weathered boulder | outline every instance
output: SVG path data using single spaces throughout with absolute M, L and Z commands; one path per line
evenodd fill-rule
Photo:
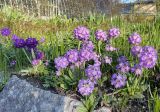
M 37 88 L 33 86 L 26 81 L 21 79 L 16 76 L 12 76 L 11 78 L 0 94 L 0 112 L 77 112 L 76 110 L 77 106 L 82 105 L 82 103 L 76 100 L 63 96 L 51 93 L 50 91 L 43 90 L 39 88 Z

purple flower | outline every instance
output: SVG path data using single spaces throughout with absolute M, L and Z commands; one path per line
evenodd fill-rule
M 142 52 L 140 53 L 139 60 L 141 66 L 145 68 L 153 68 L 156 64 L 158 56 L 157 57 L 157 52 L 153 47 L 149 46 L 146 46 L 142 48 Z
M 14 60 L 10 62 L 10 66 L 13 67 L 15 64 L 16 66 L 16 60 Z
M 89 95 L 93 92 L 94 88 L 94 83 L 89 80 L 85 80 L 83 79 L 79 81 L 78 87 L 78 91 L 81 95 L 85 96 Z
M 91 80 L 96 80 L 100 79 L 102 74 L 99 66 L 89 65 L 85 71 L 87 77 Z
M 32 65 L 35 66 L 39 65 L 40 64 L 40 60 L 35 59 L 32 61 Z
M 111 80 L 111 85 L 112 85 L 116 88 L 120 88 L 125 86 L 126 85 L 126 81 L 127 79 L 124 75 L 118 74 L 113 74 Z
M 80 50 L 80 52 L 79 57 L 80 55 L 80 61 L 82 62 L 91 60 L 92 58 L 93 51 L 86 49 L 85 50 L 84 48 Z
M 19 48 L 24 48 L 26 44 L 24 39 L 18 38 L 20 39 L 17 39 L 13 42 L 14 46 L 14 47 Z
M 130 69 L 130 66 L 128 62 L 123 62 L 119 63 L 116 67 L 116 69 L 122 73 L 128 73 Z
M 33 48 L 37 48 L 36 47 L 38 44 L 38 40 L 37 42 L 36 38 L 32 38 L 30 37 L 26 39 L 26 46 L 31 49 Z
M 125 56 L 121 56 L 116 60 L 120 63 L 127 62 L 127 58 Z
M 105 51 L 112 51 L 110 52 L 115 51 L 118 49 L 116 48 L 114 48 L 114 47 L 110 45 L 106 45 L 105 49 L 107 50 Z
M 59 71 L 56 71 L 56 76 L 60 76 L 61 74 L 61 70 L 57 70 Z
M 105 32 L 102 30 L 97 30 L 95 34 L 97 40 L 104 41 L 108 40 L 107 39 L 107 35 L 106 32 Z
M 120 32 L 118 28 L 111 28 L 110 30 L 109 28 L 108 34 L 110 38 L 117 38 L 120 34 Z
M 44 60 L 45 54 L 44 56 L 44 52 L 38 51 L 36 53 L 36 59 L 42 60 L 43 58 Z
M 38 41 L 41 43 L 44 43 L 45 42 L 45 38 L 44 37 L 40 37 L 42 38 Z
M 79 59 L 79 54 L 78 50 L 74 49 L 72 49 L 68 51 L 65 56 L 66 56 L 66 57 L 70 63 L 74 63 L 78 61 Z
M 93 45 L 92 41 L 84 41 L 82 44 L 82 49 L 94 50 L 94 43 Z
M 105 56 L 104 60 L 106 64 L 111 64 L 112 62 L 112 58 L 107 56 Z
M 131 48 L 131 52 L 133 56 L 138 56 L 139 58 L 139 56 L 142 51 L 142 47 L 140 46 L 134 46 Z
M 12 35 L 12 40 L 13 42 L 17 40 L 15 39 L 19 39 L 20 38 L 16 35 Z
M 1 31 L 1 35 L 4 36 L 9 36 L 11 34 L 11 30 L 9 28 L 5 27 L 6 28 L 2 28 Z
M 141 42 L 142 41 L 140 35 L 136 33 L 133 33 L 128 39 L 128 40 L 130 44 L 139 45 Z
M 131 72 L 138 76 L 142 75 L 143 71 L 142 68 L 143 67 L 138 64 L 135 64 L 134 67 L 131 68 Z
M 78 27 L 74 29 L 74 34 L 75 38 L 83 41 L 88 40 L 90 36 L 90 32 L 88 28 L 87 30 L 87 28 L 82 26 L 78 26 Z
M 66 57 L 58 57 L 57 59 L 56 57 L 54 61 L 55 65 L 55 66 L 57 69 L 58 70 L 66 68 L 69 64 L 69 63 Z

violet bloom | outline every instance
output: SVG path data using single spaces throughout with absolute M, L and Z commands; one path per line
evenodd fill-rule
M 11 34 L 11 30 L 9 28 L 5 27 L 6 28 L 2 28 L 1 31 L 1 35 L 4 36 L 9 36 Z
M 31 49 L 36 48 L 36 47 L 38 44 L 38 42 L 36 38 L 32 38 L 30 37 L 26 39 L 26 46 Z
M 142 51 L 142 47 L 140 46 L 134 46 L 131 48 L 131 52 L 133 56 L 135 56 L 139 57 L 139 56 Z
M 44 60 L 45 54 L 44 56 L 44 52 L 40 51 L 36 51 L 36 59 L 42 60 L 43 58 Z
M 56 76 L 60 76 L 61 74 L 61 70 L 57 70 L 59 71 L 56 71 Z
M 127 62 L 128 61 L 126 57 L 125 56 L 121 56 L 116 60 L 120 63 Z
M 144 46 L 146 47 L 143 47 L 141 54 L 140 52 L 139 61 L 141 66 L 145 68 L 152 68 L 156 65 L 157 59 L 158 57 L 157 52 L 153 47 L 149 46 Z
M 40 37 L 42 38 L 38 41 L 41 43 L 44 43 L 45 42 L 45 38 L 44 37 Z
M 78 50 L 74 49 L 72 49 L 68 51 L 65 56 L 66 56 L 66 57 L 70 63 L 74 63 L 78 61 L 79 59 L 79 54 Z
M 86 76 L 91 80 L 96 80 L 100 79 L 102 74 L 99 66 L 89 65 L 85 71 Z
M 131 68 L 131 72 L 138 76 L 142 75 L 143 71 L 142 65 L 141 67 L 139 64 L 135 64 L 134 67 Z
M 16 60 L 14 60 L 10 62 L 10 66 L 12 67 L 16 65 Z
M 108 40 L 107 39 L 107 35 L 106 32 L 105 32 L 102 30 L 97 30 L 95 34 L 97 40 L 104 41 Z
M 16 35 L 12 35 L 12 38 L 11 38 L 13 42 L 17 40 L 15 39 L 19 39 L 20 38 Z
M 16 39 L 13 43 L 15 48 L 24 48 L 26 44 L 24 39 L 18 38 L 20 39 Z
M 122 73 L 128 73 L 130 69 L 130 64 L 127 62 L 123 62 L 119 63 L 116 67 L 116 69 Z
M 84 48 L 80 50 L 80 55 L 79 53 L 80 59 L 81 63 L 82 62 L 91 60 L 92 58 L 93 51 L 91 51 L 87 49 L 84 49 Z
M 78 91 L 81 95 L 85 96 L 89 95 L 93 92 L 94 88 L 94 83 L 89 80 L 87 80 L 81 79 L 79 82 L 78 87 Z
M 112 51 L 110 52 L 115 51 L 118 49 L 110 45 L 106 45 L 105 50 L 108 51 Z
M 66 57 L 57 57 L 59 58 L 55 58 L 54 62 L 55 64 L 56 69 L 57 67 L 57 70 L 66 68 L 69 64 L 69 63 Z
M 127 80 L 126 76 L 119 74 L 113 74 L 111 78 L 111 85 L 112 85 L 116 88 L 120 88 L 125 86 L 126 84 L 126 80 Z
M 107 56 L 105 56 L 104 60 L 106 64 L 111 64 L 112 62 L 112 58 Z
M 84 41 L 82 44 L 82 49 L 87 49 L 92 51 L 93 49 L 94 51 L 94 45 L 92 41 Z
M 120 34 L 120 30 L 117 28 L 111 28 L 110 30 L 109 28 L 108 34 L 110 38 L 117 38 Z
M 129 43 L 135 45 L 139 45 L 140 44 L 142 40 L 139 34 L 135 33 L 133 33 L 128 39 Z
M 78 26 L 78 27 L 74 29 L 74 34 L 75 38 L 83 41 L 88 40 L 90 36 L 90 32 L 88 28 L 87 30 L 87 28 L 82 26 Z
M 35 59 L 32 61 L 32 65 L 35 66 L 39 65 L 40 64 L 40 60 Z

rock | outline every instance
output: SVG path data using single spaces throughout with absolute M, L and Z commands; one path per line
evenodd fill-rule
M 39 88 L 37 88 L 28 83 L 27 81 L 20 79 L 16 76 L 12 76 L 8 83 L 6 85 L 3 90 L 0 94 L 0 112 L 77 112 L 76 109 L 78 106 L 82 105 L 82 103 L 76 100 L 63 96 L 51 93 L 50 91 L 46 91 Z
M 101 107 L 100 109 L 93 111 L 96 112 L 111 112 L 111 109 L 106 107 Z

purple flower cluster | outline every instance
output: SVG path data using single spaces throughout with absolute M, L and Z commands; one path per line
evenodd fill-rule
M 120 56 L 118 59 L 119 64 L 116 66 L 116 68 L 119 72 L 124 73 L 128 73 L 130 69 L 130 65 L 129 62 L 128 62 L 126 57 L 124 56 Z
M 81 95 L 85 96 L 89 95 L 93 92 L 94 88 L 94 83 L 87 79 L 87 80 L 86 80 L 83 79 L 79 81 L 78 87 L 78 91 Z
M 102 72 L 101 74 L 100 67 L 99 66 L 89 65 L 85 71 L 86 76 L 92 81 L 96 81 L 101 78 Z
M 105 46 L 106 51 L 112 51 L 110 52 L 115 51 L 118 49 L 110 45 L 106 45 L 106 48 Z
M 9 36 L 11 34 L 11 30 L 9 28 L 5 27 L 6 28 L 2 28 L 1 31 L 1 35 L 4 36 Z
M 37 42 L 36 38 L 32 38 L 30 37 L 26 39 L 26 46 L 31 49 L 36 48 L 38 44 L 38 40 Z
M 35 55 L 36 53 L 36 59 L 41 60 L 43 60 L 45 56 L 44 53 L 45 52 L 40 51 L 36 51 Z
M 106 32 L 105 32 L 102 30 L 97 30 L 95 34 L 97 40 L 104 41 L 106 41 L 108 36 L 107 36 Z
M 138 76 L 142 75 L 143 71 L 142 65 L 141 67 L 139 64 L 135 64 L 131 69 L 131 72 Z
M 120 30 L 117 28 L 111 28 L 110 30 L 109 28 L 108 34 L 110 38 L 117 38 L 120 34 Z
M 128 39 L 129 43 L 135 45 L 139 45 L 140 44 L 142 40 L 139 34 L 135 33 L 133 33 Z
M 90 33 L 89 29 L 85 28 L 87 27 L 82 26 L 78 26 L 74 31 L 74 35 L 76 39 L 84 41 L 89 39 L 90 35 Z
M 93 51 L 94 49 L 94 45 L 92 41 L 84 41 L 82 44 L 82 49 L 87 49 Z
M 57 59 L 56 57 L 54 61 L 55 65 L 56 69 L 57 67 L 57 70 L 60 70 L 66 68 L 69 64 L 69 63 L 66 57 L 58 57 Z
M 107 64 L 111 64 L 112 62 L 112 58 L 107 56 L 104 58 L 105 63 Z
M 111 78 L 111 85 L 112 85 L 116 88 L 120 88 L 125 86 L 126 85 L 126 81 L 127 79 L 124 75 L 118 74 L 113 74 Z
M 156 50 L 152 47 L 150 46 L 146 46 L 142 48 L 142 52 L 140 53 L 139 60 L 140 65 L 145 68 L 152 68 L 156 65 L 157 59 L 158 55 L 157 57 L 157 53 Z
M 40 60 L 36 59 L 32 60 L 32 65 L 35 66 L 39 65 L 40 64 Z
M 24 48 L 26 44 L 25 40 L 21 38 L 17 38 L 19 39 L 15 39 L 13 42 L 15 48 Z
M 142 51 L 142 47 L 140 46 L 134 46 L 131 48 L 131 52 L 133 56 L 135 56 L 139 57 L 139 56 Z
M 69 62 L 72 63 L 76 63 L 79 59 L 79 54 L 78 50 L 74 49 L 72 49 L 68 51 L 65 56 L 66 56 Z

